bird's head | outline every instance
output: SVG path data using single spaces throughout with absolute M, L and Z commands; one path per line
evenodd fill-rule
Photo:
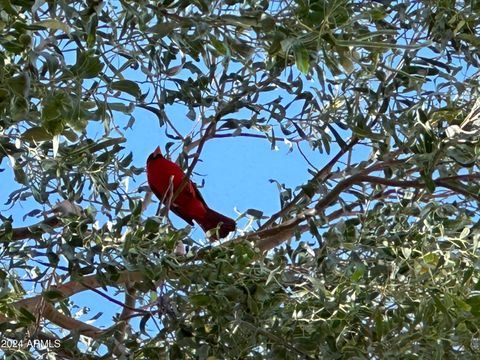
M 147 163 L 151 161 L 151 160 L 155 160 L 155 159 L 163 157 L 161 151 L 160 147 L 158 145 L 157 147 L 154 151 L 154 152 L 150 154 L 147 160 Z

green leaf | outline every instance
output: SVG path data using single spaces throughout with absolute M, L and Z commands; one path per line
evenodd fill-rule
M 16 15 L 18 14 L 14 7 L 12 5 L 10 0 L 1 0 L 0 3 L 0 9 L 11 15 Z
M 26 73 L 24 72 L 19 75 L 11 78 L 10 78 L 7 83 L 11 91 L 16 95 L 24 97 L 28 97 L 30 91 L 30 87 L 31 81 L 30 76 Z
M 190 297 L 190 301 L 192 305 L 197 306 L 206 306 L 210 304 L 211 302 L 210 296 L 202 294 L 197 294 L 195 295 L 191 295 Z
M 303 191 L 309 198 L 313 198 L 315 195 L 317 190 L 317 186 L 312 182 L 308 182 L 308 183 L 301 186 L 301 187 Z
M 245 293 L 236 286 L 229 286 L 223 289 L 222 288 L 223 295 L 230 301 L 234 301 L 239 302 L 245 297 Z
M 471 305 L 462 300 L 462 299 L 458 297 L 453 299 L 458 308 L 464 311 L 470 311 L 471 313 Z
M 246 214 L 258 219 L 262 218 L 264 212 L 256 209 L 248 209 L 247 211 L 246 209 Z
M 424 182 L 427 189 L 430 193 L 433 193 L 435 191 L 436 185 L 433 179 L 432 178 L 431 174 L 427 174 L 423 172 L 421 172 L 420 175 Z
M 6 51 L 11 52 L 15 54 L 19 54 L 23 52 L 25 49 L 25 45 L 19 42 L 15 41 L 4 41 L 2 45 Z
M 263 31 L 268 32 L 273 31 L 275 28 L 276 23 L 275 18 L 265 13 L 264 12 L 261 16 L 260 22 Z
M 47 29 L 56 30 L 61 30 L 66 33 L 70 33 L 70 27 L 64 22 L 54 19 L 46 19 L 48 20 L 37 21 L 39 22 L 35 22 L 31 25 Z
M 427 115 L 426 114 L 423 110 L 419 108 L 419 109 L 416 110 L 416 115 L 417 121 L 418 121 L 423 124 L 427 124 L 428 120 L 429 120 Z M 431 131 L 430 127 L 428 130 Z
M 108 103 L 107 106 L 110 110 L 117 111 L 121 112 L 127 115 L 131 114 L 133 112 L 134 108 L 133 104 L 129 104 L 127 105 L 123 103 L 119 103 L 117 102 L 115 103 Z
M 43 126 L 47 132 L 53 135 L 58 135 L 63 132 L 67 119 L 71 119 L 73 111 L 73 105 L 72 98 L 67 94 L 63 92 L 58 92 L 44 98 L 42 105 L 42 118 Z
M 128 167 L 133 159 L 133 154 L 131 151 L 125 158 L 120 161 L 120 165 L 125 168 Z
M 28 115 L 29 110 L 30 108 L 30 104 L 26 98 L 20 96 L 17 96 L 13 97 L 11 102 L 10 109 L 12 118 L 15 122 L 25 120 L 25 119 Z
M 472 314 L 473 315 L 477 317 L 480 317 L 480 295 L 475 295 L 466 300 L 466 303 L 471 306 L 471 310 L 470 311 Z
M 362 267 L 358 267 L 351 276 L 351 280 L 354 282 L 356 282 L 360 280 L 363 276 L 365 272 L 365 269 Z
M 180 27 L 178 23 L 172 22 L 167 22 L 163 23 L 160 23 L 155 25 L 151 27 L 146 30 L 147 33 L 153 33 L 159 36 L 159 38 L 162 38 L 166 36 L 171 34 L 175 28 Z
M 110 83 L 110 86 L 112 90 L 116 90 L 124 92 L 129 94 L 137 98 L 141 96 L 141 90 L 138 84 L 132 81 L 128 80 L 121 80 Z
M 47 301 L 56 301 L 61 300 L 65 298 L 64 294 L 59 290 L 52 289 L 54 290 L 48 290 L 43 292 L 42 295 Z
M 196 116 L 196 113 L 194 109 L 192 107 L 187 113 L 186 115 L 188 119 L 193 120 L 191 121 L 195 120 Z
M 432 295 L 432 298 L 434 302 L 436 308 L 442 312 L 442 313 L 447 314 L 448 314 L 448 310 L 442 302 L 436 295 Z
M 326 125 L 335 138 L 336 141 L 342 150 L 343 149 L 346 147 L 346 143 L 343 138 L 331 124 L 327 123 Z
M 462 40 L 466 42 L 475 47 L 480 47 L 480 37 L 476 36 L 473 34 L 462 33 L 457 35 L 458 39 Z
M 43 127 L 32 127 L 24 132 L 22 135 L 22 138 L 28 141 L 33 141 L 38 142 L 51 140 L 52 139 L 52 135 Z
M 23 307 L 19 309 L 20 314 L 20 320 L 22 323 L 26 323 L 30 324 L 31 323 L 35 323 L 37 319 L 36 318 L 30 311 Z
M 95 43 L 96 39 L 96 33 L 98 26 L 98 18 L 95 13 L 95 15 L 91 16 L 90 21 L 88 22 L 86 30 L 87 30 L 87 44 L 89 47 L 93 47 Z
M 76 75 L 83 79 L 87 79 L 96 77 L 103 69 L 104 65 L 100 60 L 99 56 L 93 55 L 93 51 L 83 51 L 79 49 L 77 51 L 77 60 L 76 64 L 71 67 L 71 71 Z
M 221 55 L 227 55 L 228 52 L 226 47 L 224 43 L 217 39 L 218 38 L 210 34 L 209 38 L 214 49 Z
M 388 15 L 387 13 L 383 7 L 377 6 L 378 7 L 373 7 L 370 11 L 370 15 L 373 20 L 377 21 L 382 20 Z
M 28 179 L 26 174 L 24 170 L 20 166 L 16 165 L 15 164 L 14 171 L 15 181 L 23 185 L 28 185 Z
M 70 130 L 66 130 L 61 134 L 66 137 L 65 138 L 71 142 L 75 142 L 78 141 L 78 135 L 74 132 L 76 131 Z
M 0 226 L 0 242 L 9 242 L 12 240 L 13 230 L 12 223 L 12 219 L 11 217 L 7 219 L 6 218 L 2 218 L 3 222 L 2 226 Z M 2 279 L 4 279 L 4 275 L 2 272 Z
M 145 315 L 144 315 L 141 320 L 139 326 L 140 332 L 146 335 L 148 335 L 148 332 L 146 330 L 146 326 L 147 322 L 151 319 L 152 316 L 149 314 Z
M 355 127 L 352 127 L 353 132 L 359 137 L 361 138 L 365 138 L 378 141 L 383 140 L 384 140 L 386 135 L 384 134 L 375 133 L 366 128 L 358 126 L 353 126 Z
M 306 48 L 302 45 L 301 45 L 294 46 L 295 63 L 298 69 L 304 74 L 308 74 L 310 67 L 310 63 L 309 54 Z
M 257 18 L 252 16 L 244 16 L 226 15 L 221 16 L 221 20 L 228 24 L 241 27 L 248 28 L 252 27 L 253 26 L 258 25 L 259 22 Z

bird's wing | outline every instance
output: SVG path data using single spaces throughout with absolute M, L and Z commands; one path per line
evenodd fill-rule
M 194 225 L 193 220 L 191 217 L 188 217 L 181 213 L 180 209 L 179 208 L 176 204 L 172 203 L 169 210 L 171 210 L 174 214 L 178 216 L 188 223 L 188 224 L 193 226 Z M 150 186 L 152 191 L 161 202 L 163 197 L 163 196 L 160 192 L 156 190 L 154 186 Z
M 181 218 L 190 225 L 194 226 L 193 219 L 190 217 L 185 216 L 185 214 L 181 213 L 179 207 L 174 204 L 172 204 L 170 208 L 171 211 L 176 215 Z
M 193 191 L 192 195 L 202 202 L 205 207 L 208 208 L 208 207 L 203 197 L 194 182 L 190 181 L 189 187 L 190 191 Z
M 185 185 L 185 188 L 182 193 L 182 196 L 185 196 L 191 199 L 196 199 L 200 201 L 207 210 L 209 208 L 208 207 L 197 187 L 192 181 L 188 181 L 187 185 Z M 178 216 L 185 220 L 185 221 L 191 225 L 193 225 L 193 218 L 186 216 L 177 205 L 173 202 L 170 207 L 173 212 Z

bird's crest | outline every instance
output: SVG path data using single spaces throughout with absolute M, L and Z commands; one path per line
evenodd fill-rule
M 154 151 L 154 152 L 150 154 L 147 160 L 147 164 L 150 160 L 158 159 L 156 158 L 163 157 L 161 151 L 160 147 L 158 145 L 157 147 Z

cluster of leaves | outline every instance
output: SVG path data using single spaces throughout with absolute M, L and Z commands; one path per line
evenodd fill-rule
M 104 284 L 114 286 L 127 299 L 134 291 L 138 303 L 129 304 L 131 318 L 142 316 L 138 326 L 124 327 L 128 319 L 120 314 L 111 328 L 81 345 L 80 329 L 71 329 L 59 352 L 72 356 L 123 352 L 139 357 L 206 358 L 386 358 L 405 354 L 405 358 L 478 356 L 479 305 L 478 240 L 478 159 L 479 117 L 478 86 L 480 9 L 477 2 L 452 1 L 246 0 L 203 1 L 43 1 L 11 0 L 0 2 L 0 161 L 12 163 L 16 187 L 6 200 L 8 207 L 34 203 L 25 215 L 35 216 L 59 199 L 81 204 L 85 213 L 42 224 L 29 230 L 14 229 L 19 220 L 2 216 L 0 263 L 0 310 L 15 323 L 1 318 L 0 329 L 7 337 L 20 338 L 34 327 L 38 336 L 59 336 L 63 323 L 41 322 L 42 310 L 15 307 L 31 287 L 22 277 L 44 287 L 43 297 L 64 315 L 71 316 L 75 305 L 49 285 L 81 280 L 93 274 Z M 191 154 L 216 137 L 261 136 L 275 148 L 277 141 L 308 146 L 335 162 L 321 170 L 311 167 L 312 180 L 291 190 L 279 183 L 282 210 L 264 222 L 260 210 L 247 212 L 257 217 L 261 231 L 294 219 L 306 220 L 305 210 L 330 199 L 297 230 L 297 241 L 262 254 L 255 249 L 257 237 L 218 247 L 199 249 L 188 236 L 188 229 L 176 231 L 159 218 L 145 216 L 139 193 L 121 184 L 143 171 L 132 165 L 132 154 L 122 151 L 128 129 L 135 127 L 139 112 L 147 110 L 156 118 L 170 141 L 166 146 L 182 145 L 179 162 L 188 167 Z M 119 284 L 124 272 L 143 273 L 143 282 Z M 173 256 L 179 240 L 194 246 L 186 256 Z M 192 121 L 194 125 L 188 134 L 179 130 Z M 14 353 L 27 357 L 27 348 Z M 177 119 L 179 111 L 185 113 L 185 121 Z M 121 352 L 114 339 L 126 345 Z M 309 229 L 314 242 L 304 233 Z

